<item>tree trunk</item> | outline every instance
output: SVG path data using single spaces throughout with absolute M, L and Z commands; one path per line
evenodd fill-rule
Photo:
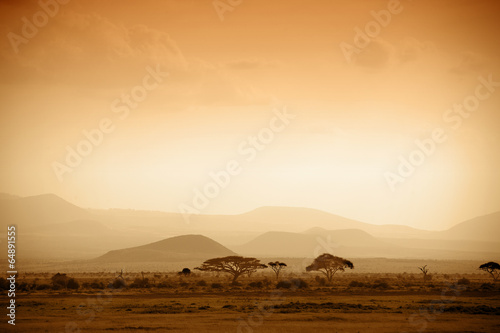
M 236 282 L 237 278 L 241 275 L 239 274 L 234 274 L 233 277 L 232 283 L 230 284 L 234 284 L 232 285 L 236 284 Z

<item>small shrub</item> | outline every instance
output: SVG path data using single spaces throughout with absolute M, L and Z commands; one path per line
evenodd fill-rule
M 290 289 L 291 287 L 291 283 L 288 281 L 279 281 L 276 286 L 277 289 Z
M 462 285 L 470 285 L 471 282 L 469 282 L 471 281 L 465 278 L 462 278 L 458 280 L 457 283 L 457 284 Z
M 256 288 L 261 288 L 263 287 L 263 283 L 260 281 L 253 281 L 248 284 L 249 287 Z
M 211 286 L 211 288 L 216 289 L 221 289 L 223 286 L 219 283 L 212 283 Z
M 105 288 L 103 281 L 99 282 L 96 280 L 94 281 L 90 284 L 90 287 L 93 289 L 104 289 L 104 286 Z
M 372 286 L 372 288 L 379 289 L 389 289 L 389 286 L 387 282 L 379 280 L 376 280 Z
M 67 285 L 69 278 L 66 274 L 62 274 L 58 273 L 51 277 L 52 285 L 53 285 L 53 289 L 56 290 L 63 288 L 67 288 Z
M 37 286 L 36 289 L 39 290 L 46 290 L 51 288 L 52 287 L 48 284 L 41 284 Z
M 126 287 L 126 283 L 123 279 L 119 278 L 117 278 L 113 281 L 112 286 L 112 288 L 116 289 L 120 289 Z
M 16 289 L 20 291 L 28 291 L 30 289 L 30 285 L 26 282 L 21 282 L 17 288 Z
M 196 285 L 199 286 L 203 287 L 207 286 L 207 284 L 205 280 L 201 280 L 197 282 Z
M 0 290 L 9 290 L 9 284 L 8 280 L 7 280 L 4 278 L 0 278 Z
M 80 286 L 80 285 L 74 278 L 71 278 L 68 280 L 67 287 L 69 289 L 77 290 Z
M 297 289 L 301 289 L 308 288 L 308 286 L 307 282 L 299 278 L 295 278 L 287 281 L 279 281 L 276 286 L 276 288 L 281 289 L 279 288 L 286 289 L 291 289 L 292 287 Z
M 308 288 L 308 283 L 302 279 L 298 278 L 299 279 L 292 279 L 291 282 L 292 286 L 294 286 L 296 288 L 301 289 Z
M 481 290 L 485 290 L 490 291 L 495 289 L 494 284 L 490 283 L 484 283 L 482 284 L 481 284 L 480 288 Z
M 352 281 L 349 283 L 349 287 L 353 287 L 354 288 L 359 287 L 363 287 L 366 285 L 362 282 L 354 281 Z
M 323 277 L 317 276 L 316 275 L 315 280 L 320 286 L 325 286 L 327 284 L 327 280 Z

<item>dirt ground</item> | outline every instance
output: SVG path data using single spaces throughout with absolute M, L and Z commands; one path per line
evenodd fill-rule
M 423 294 L 412 292 L 363 292 L 351 293 L 314 290 L 292 291 L 272 290 L 268 291 L 216 292 L 189 292 L 169 293 L 120 290 L 82 293 L 30 293 L 17 295 L 16 327 L 6 324 L 6 318 L 0 326 L 0 331 L 15 332 L 232 332 L 281 332 L 285 333 L 322 331 L 327 332 L 500 332 L 500 292 L 486 293 L 453 291 L 446 293 L 430 292 Z

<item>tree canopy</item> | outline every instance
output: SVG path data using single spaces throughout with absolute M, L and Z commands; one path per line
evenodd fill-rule
M 338 257 L 328 253 L 324 253 L 316 258 L 311 265 L 307 266 L 306 269 L 307 272 L 312 271 L 319 271 L 325 274 L 329 282 L 331 282 L 335 273 L 338 271 L 343 271 L 347 268 L 353 269 L 354 267 L 353 263 L 350 261 L 340 257 Z
M 499 264 L 495 262 L 488 262 L 479 266 L 479 269 L 483 270 L 489 273 L 493 278 L 495 282 L 497 281 L 500 276 L 500 264 Z
M 201 271 L 208 271 L 223 272 L 231 274 L 233 277 L 232 283 L 234 284 L 239 276 L 243 274 L 250 274 L 260 269 L 266 268 L 267 266 L 261 263 L 258 259 L 254 258 L 238 256 L 227 256 L 227 257 L 208 259 L 199 267 L 194 268 Z

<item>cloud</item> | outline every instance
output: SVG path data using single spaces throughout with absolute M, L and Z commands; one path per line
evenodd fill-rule
M 114 22 L 107 18 L 94 13 L 81 14 L 68 9 L 60 11 L 47 26 L 41 27 L 37 35 L 27 43 L 19 46 L 19 52 L 15 53 L 8 43 L 0 45 L 0 80 L 5 84 L 46 84 L 82 86 L 94 89 L 125 89 L 137 84 L 145 74 L 145 67 L 160 65 L 161 70 L 169 73 L 168 103 L 190 107 L 194 105 L 242 105 L 265 104 L 272 100 L 269 96 L 248 82 L 231 74 L 231 70 L 241 70 L 273 67 L 277 64 L 261 59 L 242 59 L 228 62 L 222 65 L 214 65 L 202 59 L 186 58 L 176 42 L 165 32 L 142 25 L 125 26 Z M 0 27 L 0 32 L 9 32 L 22 33 L 15 20 L 8 26 Z
M 27 76 L 36 81 L 46 81 L 63 84 L 96 85 L 104 84 L 108 86 L 124 84 L 130 80 L 135 80 L 142 75 L 145 67 L 160 64 L 165 71 L 176 73 L 186 71 L 188 67 L 187 61 L 173 39 L 166 33 L 140 25 L 126 27 L 115 24 L 103 17 L 96 14 L 81 14 L 66 10 L 57 14 L 47 26 L 39 28 L 39 33 L 26 43 L 19 45 L 19 51 L 16 55 L 11 48 L 3 45 L 0 55 L 4 64 L 0 70 L 4 81 L 18 81 L 19 72 L 22 77 L 22 82 L 26 82 Z M 14 33 L 21 34 L 19 30 L 11 29 Z
M 358 66 L 373 69 L 379 69 L 388 67 L 397 66 L 408 63 L 423 61 L 430 56 L 436 56 L 435 48 L 433 44 L 429 42 L 423 42 L 411 37 L 407 37 L 397 42 L 393 43 L 381 38 L 377 38 L 371 41 L 369 45 L 363 49 L 361 51 L 354 59 L 354 64 Z

